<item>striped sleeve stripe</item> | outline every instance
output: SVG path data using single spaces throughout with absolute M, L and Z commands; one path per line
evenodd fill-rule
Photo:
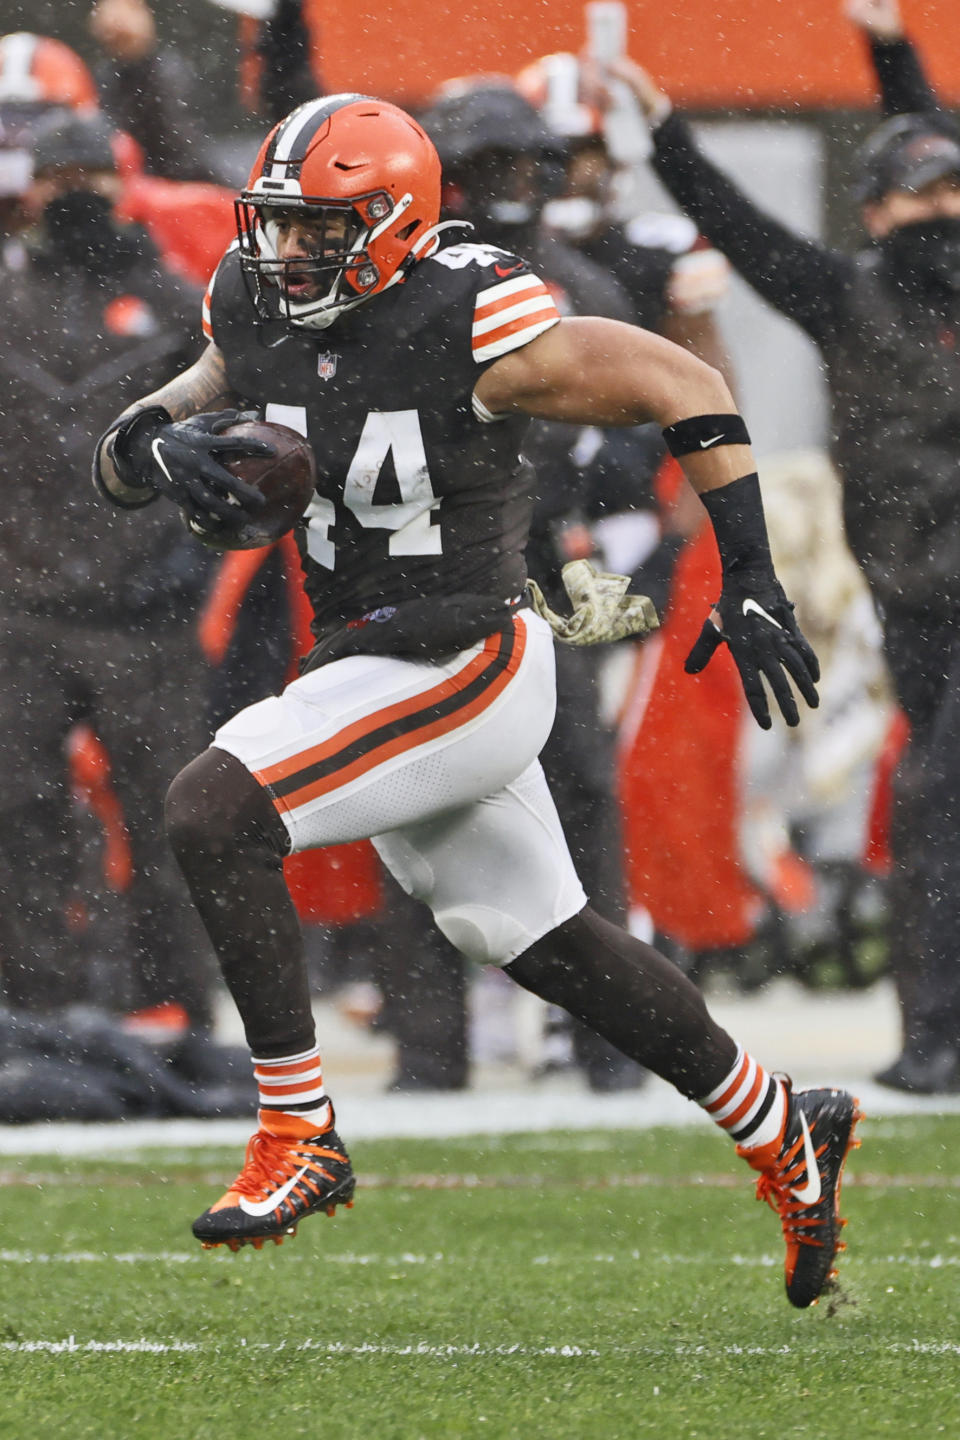
M 319 1062 L 319 1056 L 316 1047 L 309 1050 L 276 1060 L 253 1056 L 252 1061 L 255 1068 L 269 1069 L 275 1073 L 285 1073 L 299 1068 L 310 1067 Z
M 720 1090 L 719 1094 L 715 1091 L 702 1102 L 703 1106 L 716 1121 L 723 1123 L 741 1104 L 755 1086 L 757 1078 L 757 1065 L 751 1056 L 743 1054 L 732 1077 Z
M 721 1102 L 731 1087 L 736 1085 L 744 1072 L 747 1058 L 742 1046 L 738 1046 L 737 1053 L 730 1074 L 712 1091 L 700 1099 L 698 1103 L 704 1108 L 712 1112 L 712 1107 Z
M 527 343 L 557 322 L 560 317 L 552 297 L 545 284 L 535 275 L 524 275 L 486 289 L 477 296 L 472 331 L 473 360 L 480 362 L 494 358 Z
M 310 1086 L 298 1085 L 278 1086 L 259 1084 L 258 1090 L 261 1107 L 282 1102 L 286 1104 L 296 1103 L 300 1104 L 322 1098 L 324 1094 L 323 1084 L 322 1080 Z
M 743 1127 L 748 1126 L 750 1121 L 754 1118 L 766 1098 L 770 1086 L 775 1083 L 762 1069 L 755 1075 L 753 1085 L 745 1096 L 731 1113 L 719 1122 L 723 1127 L 738 1137 Z
M 318 1056 L 312 1061 L 288 1069 L 268 1070 L 260 1068 L 255 1068 L 254 1073 L 256 1079 L 264 1085 L 275 1085 L 294 1082 L 298 1084 L 315 1079 L 322 1075 L 322 1067 Z
M 545 286 L 540 291 L 528 297 L 524 296 L 518 300 L 508 299 L 501 302 L 497 306 L 486 307 L 482 319 L 478 310 L 472 329 L 474 342 L 501 328 L 504 324 L 530 316 L 540 317 L 555 313 L 555 305 Z
M 512 278 L 496 285 L 488 287 L 477 294 L 475 301 L 475 320 L 480 319 L 500 308 L 535 293 L 549 293 L 543 281 L 535 275 L 527 274 Z
M 239 248 L 239 239 L 234 239 L 229 245 L 211 275 L 203 298 L 201 315 L 203 335 L 211 341 L 215 340 L 212 325 L 212 306 L 214 290 L 221 267 L 228 256 Z

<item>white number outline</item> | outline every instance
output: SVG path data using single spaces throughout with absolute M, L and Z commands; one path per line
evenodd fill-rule
M 343 502 L 363 528 L 392 530 L 387 549 L 391 557 L 443 554 L 441 527 L 430 520 L 442 501 L 433 491 L 418 410 L 369 411 L 344 482 Z M 330 537 L 337 517 L 333 500 L 315 494 L 304 513 L 308 554 L 316 563 L 333 572 L 336 564 L 336 544 Z M 283 424 L 305 436 L 307 431 L 306 407 L 268 403 L 265 409 L 266 421 Z M 381 504 L 372 499 L 386 460 L 392 455 L 401 501 Z

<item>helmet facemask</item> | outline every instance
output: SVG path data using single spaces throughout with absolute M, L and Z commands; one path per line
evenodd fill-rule
M 401 279 L 400 269 L 381 283 L 382 271 L 377 262 L 377 241 L 396 229 L 413 198 L 408 194 L 396 202 L 383 190 L 343 200 L 311 197 L 267 205 L 257 193 L 246 190 L 236 202 L 241 264 L 245 276 L 252 281 L 252 297 L 261 318 L 280 318 L 295 329 L 326 329 L 338 316 Z M 299 227 L 299 243 L 293 247 L 296 253 L 281 256 L 286 225 Z

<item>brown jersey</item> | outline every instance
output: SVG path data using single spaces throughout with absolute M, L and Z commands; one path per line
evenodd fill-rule
M 308 594 L 315 610 L 317 630 L 406 600 L 469 593 L 507 599 L 521 592 L 526 576 L 523 554 L 530 521 L 532 480 L 520 451 L 527 420 L 519 415 L 492 421 L 471 398 L 485 366 L 553 326 L 560 318 L 548 289 L 524 260 L 488 245 L 456 244 L 419 263 L 403 282 L 338 320 L 328 330 L 302 335 L 255 321 L 235 249 L 228 251 L 210 284 L 204 328 L 223 353 L 231 388 L 271 419 L 306 433 L 315 451 L 319 476 L 316 495 L 298 529 Z

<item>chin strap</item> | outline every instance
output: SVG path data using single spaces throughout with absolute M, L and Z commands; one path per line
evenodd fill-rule
M 526 581 L 533 609 L 546 621 L 557 638 L 564 643 L 577 646 L 614 642 L 632 635 L 643 635 L 660 626 L 653 602 L 646 596 L 628 594 L 629 576 L 597 571 L 590 561 L 581 559 L 565 563 L 560 576 L 573 608 L 571 617 L 562 617 L 549 607 L 539 586 L 532 580 Z
M 410 251 L 410 257 L 417 259 L 426 258 L 435 251 L 437 238 L 446 229 L 457 227 L 468 231 L 474 228 L 469 222 L 457 220 L 447 220 L 431 227 L 415 242 Z M 429 244 L 430 248 L 424 256 L 418 253 Z

